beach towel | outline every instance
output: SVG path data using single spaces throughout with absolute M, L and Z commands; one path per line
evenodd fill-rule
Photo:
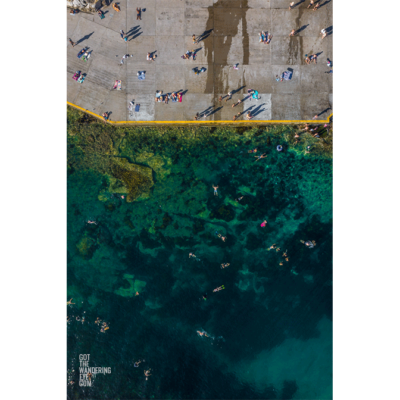
M 73 78 L 76 82 L 80 76 L 80 71 L 77 71 L 73 76 Z
M 143 71 L 139 71 L 137 75 L 138 75 L 138 79 L 141 80 L 145 80 L 145 72 Z
M 79 83 L 83 83 L 84 79 L 85 81 L 86 74 L 83 74 L 79 77 L 78 82 Z
M 83 49 L 78 53 L 77 57 L 80 58 L 82 57 L 85 52 L 85 49 Z
M 292 72 L 290 71 L 285 71 L 282 76 L 284 80 L 290 80 L 292 77 Z
M 113 88 L 114 89 L 121 90 L 121 80 L 116 80 L 114 85 Z
M 181 103 L 182 101 L 182 94 L 180 93 L 178 93 L 179 102 Z
M 258 91 L 254 91 L 253 95 L 251 96 L 255 99 L 259 98 L 258 97 Z
M 136 104 L 135 108 L 135 112 L 139 112 L 140 106 L 140 104 Z

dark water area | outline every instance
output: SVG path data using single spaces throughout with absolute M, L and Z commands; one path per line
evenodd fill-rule
M 234 134 L 222 130 L 199 135 L 190 131 L 136 132 L 116 130 L 109 132 L 98 126 L 68 135 L 68 176 L 67 293 L 75 304 L 68 306 L 67 340 L 68 380 L 76 382 L 66 388 L 69 399 L 332 399 L 332 159 L 321 153 L 306 153 L 288 145 L 293 129 L 285 127 Z M 90 354 L 89 367 L 111 367 L 111 373 L 93 376 L 90 387 L 79 387 L 79 354 Z M 109 329 L 102 333 L 96 318 L 107 322 Z M 140 175 L 141 179 L 138 191 L 130 183 Z M 308 248 L 302 241 L 315 241 L 315 248 Z M 143 370 L 150 368 L 152 374 L 146 381 Z M 256 161 L 254 155 L 264 154 L 268 157 Z M 276 151 L 277 144 L 284 145 L 284 152 Z M 216 293 L 212 290 L 222 285 L 226 288 Z M 218 185 L 218 196 L 214 196 L 213 185 Z M 268 222 L 265 227 L 259 226 L 265 218 Z M 134 367 L 135 361 L 144 360 L 138 367 Z M 257 154 L 247 152 L 258 147 Z M 229 263 L 229 267 L 221 268 L 221 263 Z M 200 337 L 196 331 L 208 333 Z M 191 251 L 197 258 L 188 258 Z

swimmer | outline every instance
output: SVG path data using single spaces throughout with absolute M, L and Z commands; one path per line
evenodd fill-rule
M 244 196 L 242 196 L 237 199 L 235 200 L 238 202 L 242 200 Z
M 137 292 L 136 290 L 135 296 L 138 296 L 139 294 L 138 290 Z
M 287 256 L 285 259 L 286 262 L 289 262 L 289 258 Z
M 252 150 L 247 151 L 249 152 L 247 153 L 256 153 L 257 152 L 257 148 L 256 148 Z
M 260 225 L 261 227 L 265 227 L 267 223 L 267 222 L 265 219 Z
M 283 266 L 283 262 L 280 262 L 279 265 L 282 266 Z
M 95 324 L 99 324 L 101 321 L 98 316 L 95 322 Z
M 282 255 L 282 257 L 287 257 L 287 249 Z
M 214 191 L 214 195 L 217 196 L 218 196 L 218 191 L 217 191 L 219 187 L 220 186 L 213 186 Z
M 80 321 L 80 317 L 78 315 L 76 318 L 77 321 Z
M 196 255 L 193 253 L 189 253 L 189 258 L 193 257 L 196 258 Z
M 228 267 L 230 264 L 231 263 L 223 263 L 225 264 L 221 264 L 221 269 Z
M 282 249 L 278 248 L 277 247 L 276 252 L 278 252 Z
M 72 305 L 76 303 L 72 303 L 73 298 L 71 298 L 67 303 L 67 305 Z
M 275 248 L 276 246 L 276 244 L 274 244 L 267 249 L 268 251 Z
M 140 360 L 134 363 L 134 367 L 138 367 L 141 362 L 145 360 Z
M 217 292 L 221 290 L 225 289 L 224 285 L 221 286 L 213 290 L 213 292 Z
M 67 315 L 67 322 L 71 321 L 70 320 L 70 319 Z
M 267 157 L 266 153 L 263 154 L 259 156 L 254 156 L 258 159 L 254 160 L 257 161 L 263 158 Z
M 85 317 L 83 315 L 81 322 L 84 323 L 85 321 Z
M 207 294 L 205 294 L 201 297 L 205 300 L 207 300 Z
M 222 241 L 225 242 L 226 240 L 226 236 L 221 236 Z
M 298 273 L 293 269 L 292 268 L 291 273 L 293 273 L 294 275 L 298 275 Z
M 210 337 L 207 333 L 207 332 L 203 330 L 201 333 L 201 331 L 197 331 L 197 333 L 199 336 L 203 336 Z
M 96 224 L 97 226 L 97 222 L 88 220 L 87 223 L 92 224 Z
M 151 372 L 150 374 L 151 369 L 147 370 L 148 371 L 144 370 L 144 375 L 146 376 L 146 380 L 148 380 L 148 377 L 152 375 Z

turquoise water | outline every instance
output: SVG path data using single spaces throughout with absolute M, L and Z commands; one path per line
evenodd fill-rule
M 216 130 L 192 131 L 166 131 L 158 135 L 144 129 L 137 132 L 116 130 L 109 132 L 100 126 L 68 137 L 68 295 L 76 304 L 67 307 L 70 321 L 67 325 L 69 379 L 76 383 L 68 388 L 69 398 L 96 399 L 136 399 L 140 398 L 185 399 L 191 398 L 206 399 L 328 399 L 332 398 L 332 160 L 316 152 L 308 154 L 287 145 L 293 128 L 245 131 L 239 134 Z M 79 387 L 79 354 L 90 354 L 90 367 L 111 367 L 111 374 L 94 376 L 91 387 Z M 268 156 L 258 161 L 247 151 L 255 148 Z M 106 322 L 110 328 L 103 333 L 94 322 L 97 317 Z M 138 191 L 129 186 L 139 176 L 143 178 Z M 314 240 L 317 245 L 310 250 L 300 241 Z M 151 368 L 152 375 L 145 381 L 143 368 Z M 133 365 L 138 359 L 146 359 L 137 369 Z M 218 185 L 218 196 L 214 196 L 212 185 Z M 222 285 L 226 288 L 214 294 L 213 289 Z M 277 144 L 284 145 L 284 152 L 276 151 Z M 210 337 L 197 335 L 197 331 L 206 331 Z M 282 250 L 266 250 L 274 244 Z M 85 322 L 77 321 L 76 316 L 85 316 Z M 265 218 L 268 222 L 265 228 L 259 226 Z M 281 255 L 287 249 L 288 262 Z M 230 263 L 227 268 L 221 269 L 221 263 Z M 188 258 L 191 251 L 197 258 Z M 224 243 L 218 235 L 227 237 Z

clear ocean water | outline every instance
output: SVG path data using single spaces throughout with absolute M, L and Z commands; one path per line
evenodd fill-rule
M 207 128 L 199 133 L 188 128 L 157 133 L 146 129 L 131 131 L 120 128 L 109 131 L 98 124 L 70 133 L 68 140 L 68 194 L 67 293 L 75 304 L 67 306 L 67 332 L 68 380 L 76 383 L 67 386 L 68 398 L 74 399 L 332 399 L 332 158 L 321 153 L 307 153 L 291 147 L 288 139 L 293 128 L 259 129 L 235 133 Z M 111 374 L 94 374 L 89 386 L 79 386 L 79 354 L 90 354 L 89 367 L 111 367 Z M 96 318 L 106 322 L 109 328 L 102 333 Z M 308 248 L 301 241 L 315 241 L 315 248 Z M 151 369 L 151 375 L 146 381 L 143 369 Z M 264 153 L 268 156 L 257 161 L 254 155 Z M 282 153 L 275 150 L 278 144 L 284 145 Z M 214 196 L 213 185 L 218 185 L 218 196 Z M 226 288 L 218 292 L 212 290 L 222 285 Z M 133 363 L 144 359 L 137 369 Z M 265 219 L 269 223 L 264 227 L 259 226 Z M 221 268 L 221 263 L 229 263 L 229 267 Z M 191 251 L 197 258 L 188 258 Z M 257 148 L 257 154 L 247 152 Z M 200 337 L 197 331 L 208 333 Z

